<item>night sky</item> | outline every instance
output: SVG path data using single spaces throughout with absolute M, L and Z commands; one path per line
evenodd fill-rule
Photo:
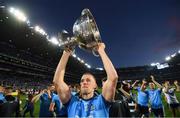
M 12 6 L 21 10 L 26 14 L 32 25 L 38 25 L 42 27 L 50 36 L 55 36 L 64 29 L 65 29 L 72 34 L 72 28 L 75 21 L 80 16 L 81 12 L 84 8 L 89 8 L 95 18 L 97 24 L 101 34 L 102 40 L 106 45 L 106 51 L 116 68 L 117 67 L 122 67 L 137 66 L 148 65 L 153 62 L 164 62 L 165 57 L 176 52 L 180 49 L 180 2 L 177 0 L 110 0 L 45 0 L 6 0 L 2 3 L 8 6 Z M 102 67 L 102 63 L 99 57 L 95 57 L 91 54 L 78 49 L 76 49 L 76 54 L 82 59 L 83 59 L 94 68 L 98 67 Z

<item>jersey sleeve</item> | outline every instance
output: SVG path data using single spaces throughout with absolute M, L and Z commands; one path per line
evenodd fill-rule
M 99 96 L 102 101 L 105 105 L 107 107 L 108 107 L 113 103 L 108 101 L 102 96 L 102 94 Z
M 64 107 L 68 110 L 70 105 L 74 103 L 72 102 L 78 101 L 78 100 L 77 96 L 71 95 L 71 97 L 67 103 L 63 104 Z

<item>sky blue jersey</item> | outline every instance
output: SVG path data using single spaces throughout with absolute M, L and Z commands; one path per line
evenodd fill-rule
M 71 98 L 68 103 L 65 104 L 66 109 L 67 107 L 68 117 L 74 117 L 78 118 L 83 117 L 89 117 L 93 118 L 94 117 L 109 117 L 109 114 L 110 102 L 106 101 L 102 95 L 101 93 L 100 95 L 94 96 L 94 97 L 87 100 L 82 99 L 77 96 L 72 95 Z

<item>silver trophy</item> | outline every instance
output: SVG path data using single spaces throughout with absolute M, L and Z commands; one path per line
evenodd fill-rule
M 86 51 L 91 52 L 96 56 L 98 56 L 97 48 L 98 42 L 101 42 L 101 37 L 97 26 L 93 16 L 89 10 L 90 9 L 84 9 L 81 14 L 81 15 L 76 21 L 73 26 L 73 36 L 72 36 L 66 31 L 65 30 L 60 33 L 59 38 L 60 46 L 64 49 L 68 48 L 69 49 L 74 49 L 77 44 L 78 46 L 78 47 Z

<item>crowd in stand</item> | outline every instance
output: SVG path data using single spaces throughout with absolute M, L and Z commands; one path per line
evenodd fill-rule
M 0 79 L 0 85 L 4 87 L 11 87 L 15 90 L 19 90 L 24 93 L 27 94 L 31 93 L 32 94 L 36 93 L 44 89 L 44 87 L 45 89 L 47 85 L 51 83 L 50 81 L 45 79 L 39 78 L 30 78 L 22 77 L 12 76 L 14 77 L 10 76 L 6 75 L 7 76 L 1 75 L 0 76 L 1 76 Z

